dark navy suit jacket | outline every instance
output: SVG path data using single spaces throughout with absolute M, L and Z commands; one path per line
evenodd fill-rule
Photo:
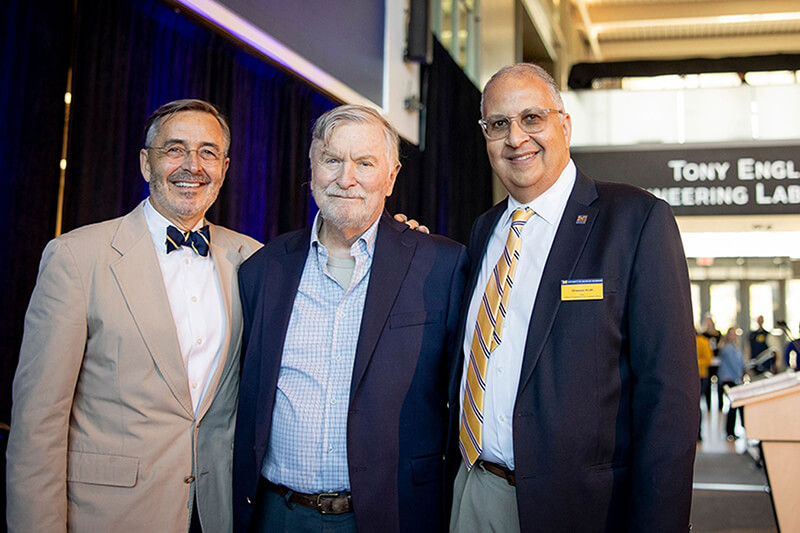
M 347 428 L 347 457 L 356 524 L 360 532 L 438 531 L 445 527 L 449 505 L 444 470 L 447 427 L 448 379 L 458 340 L 459 310 L 468 268 L 466 248 L 450 240 L 413 231 L 384 213 L 379 224 L 353 372 Z M 239 270 L 240 288 L 244 320 L 244 354 L 234 453 L 234 531 L 246 531 L 269 439 L 275 395 L 285 337 L 296 294 L 309 249 L 310 232 L 309 228 L 280 236 L 252 256 Z
M 687 267 L 678 230 L 668 205 L 637 187 L 592 181 L 579 172 L 544 268 L 529 327 L 514 413 L 513 434 L 518 510 L 522 531 L 563 533 L 576 532 L 684 532 L 688 530 L 694 456 L 698 426 L 698 377 Z M 481 216 L 474 225 L 469 246 L 472 263 L 467 298 L 475 288 L 476 278 L 489 237 L 506 206 L 505 200 Z M 603 300 L 561 301 L 561 281 L 602 279 Z M 458 405 L 463 353 L 451 380 L 451 403 Z M 454 408 L 450 433 L 457 435 L 458 414 Z M 451 468 L 459 463 L 458 452 L 451 447 Z

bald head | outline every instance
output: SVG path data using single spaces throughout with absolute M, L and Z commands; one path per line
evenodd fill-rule
M 533 63 L 518 63 L 506 66 L 497 71 L 486 83 L 481 98 L 481 114 L 485 118 L 485 95 L 496 81 L 507 76 L 515 76 L 522 77 L 529 76 L 537 78 L 543 81 L 548 88 L 553 99 L 557 104 L 559 110 L 564 110 L 564 106 L 559 89 L 553 77 L 542 67 Z

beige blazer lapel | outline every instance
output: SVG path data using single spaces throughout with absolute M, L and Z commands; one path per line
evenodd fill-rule
M 232 369 L 234 362 L 238 360 L 236 356 L 239 349 L 242 326 L 242 321 L 238 291 L 238 282 L 236 275 L 238 267 L 244 259 L 240 252 L 240 245 L 230 239 L 223 231 L 219 231 L 216 226 L 211 225 L 211 237 L 210 250 L 218 279 L 223 301 L 226 320 L 226 327 L 221 350 L 220 359 L 201 403 L 197 416 L 198 420 L 202 419 L 209 408 L 216 394 L 219 383 L 228 372 L 239 369 Z
M 123 218 L 111 244 L 122 256 L 110 265 L 121 292 L 155 365 L 175 397 L 184 409 L 193 417 L 193 409 L 186 373 L 163 279 L 153 243 L 140 204 L 135 210 Z

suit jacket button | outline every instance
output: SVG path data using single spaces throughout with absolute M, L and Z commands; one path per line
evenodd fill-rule
M 195 478 L 194 477 L 194 476 L 189 475 L 184 478 L 184 483 L 189 484 L 193 482 Z
M 246 501 L 248 505 L 251 505 L 252 503 L 251 499 L 248 497 L 246 497 Z

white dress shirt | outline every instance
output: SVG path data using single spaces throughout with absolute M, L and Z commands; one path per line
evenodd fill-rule
M 463 344 L 464 360 L 460 397 L 462 404 L 470 350 L 477 320 L 478 306 L 484 293 L 490 274 L 504 250 L 514 210 L 520 207 L 530 207 L 535 213 L 524 226 L 521 233 L 521 249 L 503 327 L 501 344 L 492 352 L 488 362 L 484 399 L 483 448 L 480 459 L 504 465 L 514 470 L 512 421 L 529 324 L 540 281 L 554 238 L 576 178 L 576 169 L 571 159 L 556 182 L 546 191 L 530 203 L 521 204 L 509 195 L 507 209 L 501 216 L 489 239 L 486 251 L 482 258 L 480 272 L 470 301 Z
M 190 248 L 182 246 L 170 253 L 166 253 L 166 229 L 171 223 L 153 208 L 148 199 L 144 206 L 144 214 L 157 254 L 176 330 L 195 415 L 208 388 L 211 377 L 218 366 L 227 323 L 220 286 L 210 251 L 207 257 L 200 256 Z M 202 219 L 193 230 L 199 229 L 206 223 Z

